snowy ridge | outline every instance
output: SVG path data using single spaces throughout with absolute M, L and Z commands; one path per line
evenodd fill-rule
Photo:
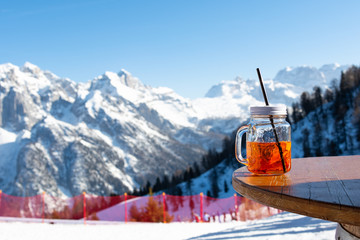
M 297 99 L 303 91 L 312 91 L 313 86 L 318 86 L 324 89 L 330 86 L 332 80 L 335 79 L 339 80 L 342 71 L 344 71 L 350 67 L 349 65 L 342 66 L 338 64 L 328 64 L 318 68 L 308 66 L 292 67 L 286 67 L 278 72 L 274 79 L 264 79 L 264 83 L 270 103 L 275 104 L 283 104 L 285 103 L 289 105 Z M 244 79 L 240 77 L 236 77 L 233 81 L 224 81 L 212 87 L 206 94 L 204 99 L 195 100 L 195 104 L 199 102 L 200 107 L 204 101 L 213 102 L 217 102 L 209 99 L 214 99 L 222 101 L 234 106 L 242 104 L 244 106 L 248 105 L 263 104 L 263 98 L 258 79 Z M 221 106 L 225 106 L 222 103 Z
M 200 123 L 212 121 L 209 119 L 216 119 L 209 127 L 214 130 L 221 128 L 223 132 L 230 134 L 236 127 L 240 123 L 244 122 L 249 116 L 249 107 L 252 105 L 263 105 L 264 100 L 258 79 L 244 79 L 238 76 L 233 80 L 222 81 L 218 84 L 213 86 L 206 94 L 204 98 L 199 98 L 194 100 L 193 105 L 199 115 Z M 289 108 L 293 102 L 298 100 L 301 93 L 305 91 L 312 91 L 314 86 L 319 86 L 324 89 L 330 86 L 333 79 L 339 80 L 341 72 L 349 68 L 349 65 L 328 64 L 318 68 L 308 66 L 294 67 L 287 67 L 277 73 L 274 79 L 264 79 L 264 83 L 267 93 L 269 101 L 272 105 L 287 105 Z M 227 119 L 227 124 L 224 123 L 223 119 Z M 228 124 L 229 122 L 233 122 L 233 124 Z M 220 124 L 221 126 L 215 126 Z M 239 121 L 234 121 L 236 119 Z

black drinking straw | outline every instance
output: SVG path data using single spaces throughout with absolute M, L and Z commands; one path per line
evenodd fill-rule
M 276 141 L 276 145 L 278 146 L 279 151 L 282 162 L 283 170 L 285 174 L 286 170 L 283 154 L 283 153 L 278 137 L 274 124 L 273 119 L 273 117 L 274 116 L 270 115 L 270 120 L 274 133 Z M 257 67 L 257 72 L 264 99 L 266 106 L 269 106 L 269 102 L 268 101 L 267 96 L 263 82 L 259 67 L 258 69 Z

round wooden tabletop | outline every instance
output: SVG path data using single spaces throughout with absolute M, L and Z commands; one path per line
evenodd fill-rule
M 255 175 L 249 172 L 246 167 L 240 168 L 234 171 L 232 179 L 233 186 L 236 191 L 243 196 L 263 204 L 280 209 L 312 217 L 319 218 L 340 223 L 344 226 L 349 225 L 353 226 L 359 229 L 360 223 L 360 155 L 355 156 L 325 157 L 302 158 L 292 159 L 292 167 L 291 171 L 285 174 L 277 176 L 263 176 Z

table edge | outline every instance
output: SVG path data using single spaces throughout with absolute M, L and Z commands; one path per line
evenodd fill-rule
M 311 217 L 319 218 L 324 220 L 331 221 L 353 225 L 360 226 L 360 208 L 356 207 L 342 206 L 335 204 L 313 200 L 306 199 L 288 195 L 284 194 L 280 195 L 265 189 L 256 187 L 245 183 L 239 180 L 234 176 L 235 170 L 232 176 L 232 183 L 234 190 L 243 196 L 261 204 L 287 211 Z M 340 211 L 347 214 L 347 219 L 341 217 Z M 321 213 L 325 211 L 327 212 L 327 216 Z

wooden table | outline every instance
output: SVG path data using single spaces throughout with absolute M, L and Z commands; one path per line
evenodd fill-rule
M 235 190 L 243 196 L 263 204 L 283 210 L 326 220 L 337 222 L 346 230 L 356 236 L 360 238 L 360 155 L 355 156 L 325 157 L 300 158 L 292 160 L 292 167 L 291 171 L 283 175 L 275 176 L 263 176 L 255 175 L 249 172 L 246 167 L 240 168 L 234 171 L 232 178 L 232 183 Z

